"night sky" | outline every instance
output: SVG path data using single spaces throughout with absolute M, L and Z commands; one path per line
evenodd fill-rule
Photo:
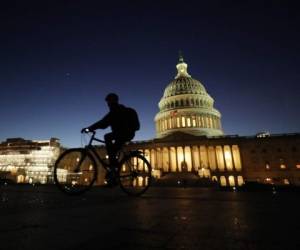
M 121 103 L 135 108 L 140 115 L 141 129 L 136 135 L 135 140 L 152 139 L 155 135 L 154 117 L 158 110 L 158 103 L 166 86 L 175 76 L 179 50 L 183 51 L 185 62 L 189 65 L 188 72 L 205 86 L 206 90 L 215 99 L 215 107 L 222 113 L 222 123 L 225 134 L 254 135 L 260 131 L 268 131 L 272 133 L 287 133 L 300 132 L 300 29 L 299 9 L 295 1 L 187 1 L 107 1 L 91 1 L 85 0 L 53 1 L 8 1 L 10 5 L 0 5 L 0 123 L 0 142 L 12 137 L 22 137 L 26 139 L 48 139 L 52 137 L 60 138 L 62 144 L 67 147 L 80 145 L 81 139 L 80 130 L 102 117 L 108 110 L 104 98 L 107 93 L 112 92 L 119 94 Z M 109 130 L 99 132 L 100 137 Z

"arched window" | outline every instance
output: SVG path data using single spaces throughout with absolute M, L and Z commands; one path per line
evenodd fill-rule
M 238 186 L 242 186 L 244 183 L 243 177 L 242 176 L 238 176 L 237 178 L 237 182 Z
M 217 176 L 212 176 L 212 179 L 210 179 L 214 182 L 217 182 L 218 180 Z
M 226 186 L 227 184 L 225 176 L 221 176 L 220 179 L 220 185 L 222 186 Z
M 230 186 L 235 186 L 235 183 L 234 176 L 230 176 L 229 175 L 228 180 Z

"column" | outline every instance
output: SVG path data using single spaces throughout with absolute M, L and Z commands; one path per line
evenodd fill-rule
M 232 170 L 233 171 L 235 171 L 236 170 L 234 161 L 233 156 L 232 145 L 229 145 L 229 149 L 231 156 Z
M 191 161 L 192 165 L 192 172 L 196 171 L 195 170 L 195 161 L 194 157 L 193 146 L 189 145 L 191 146 L 189 146 L 191 150 L 191 159 L 192 163 Z
M 168 152 L 168 172 L 171 172 L 171 148 L 169 147 L 167 148 Z
M 178 154 L 177 150 L 177 146 L 175 146 L 175 150 L 176 162 L 176 172 L 179 172 L 178 157 L 177 152 Z

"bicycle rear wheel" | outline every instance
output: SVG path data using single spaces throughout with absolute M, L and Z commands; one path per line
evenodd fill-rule
M 70 149 L 61 154 L 57 160 L 54 167 L 54 179 L 55 183 L 60 190 L 68 194 L 72 195 L 76 195 L 81 194 L 91 188 L 97 177 L 97 168 L 95 160 L 92 156 L 86 149 L 82 148 L 73 148 L 75 149 Z
M 134 196 L 138 196 L 144 193 L 149 187 L 151 183 L 151 164 L 147 161 L 145 157 L 137 153 L 133 153 L 135 154 L 130 154 L 123 159 L 121 166 L 119 170 L 119 181 L 121 189 L 128 194 Z

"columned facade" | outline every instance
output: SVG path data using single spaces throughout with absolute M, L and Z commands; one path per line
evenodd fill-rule
M 292 184 L 295 185 L 300 185 L 300 134 L 285 134 L 261 138 L 254 136 L 250 137 L 228 136 L 222 136 L 210 138 L 201 136 L 194 136 L 181 132 L 177 132 L 162 138 L 158 138 L 148 141 L 132 143 L 127 146 L 129 150 L 137 149 L 143 152 L 145 156 L 150 162 L 153 169 L 153 176 L 157 179 L 162 179 L 170 175 L 176 176 L 179 180 L 183 174 L 187 174 L 197 177 L 199 182 L 203 181 L 207 182 L 216 183 L 221 186 L 240 186 L 246 181 L 284 185 Z
M 234 186 L 242 185 L 244 183 L 243 170 L 241 158 L 240 149 L 238 142 L 226 142 L 222 137 L 211 139 L 188 135 L 184 133 L 177 132 L 164 138 L 155 139 L 144 143 L 133 144 L 130 146 L 141 151 L 149 161 L 153 169 L 153 173 L 154 177 L 159 178 L 170 173 L 190 173 L 201 178 L 217 182 L 225 186 L 229 185 Z

